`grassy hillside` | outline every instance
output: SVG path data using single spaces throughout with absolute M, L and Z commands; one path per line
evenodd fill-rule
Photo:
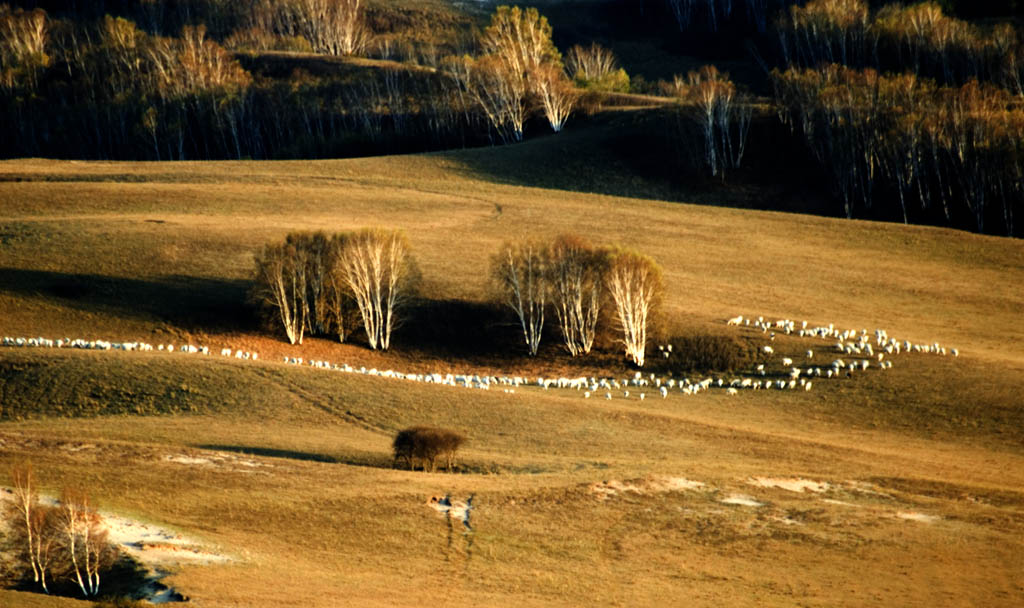
M 1024 243 L 954 231 L 658 200 L 647 182 L 608 189 L 560 152 L 566 140 L 550 138 L 511 148 L 339 161 L 199 163 L 88 163 L 23 160 L 0 163 L 0 335 L 124 339 L 259 351 L 258 363 L 192 355 L 0 349 L 0 469 L 30 457 L 50 494 L 72 480 L 88 484 L 102 508 L 181 530 L 232 558 L 227 563 L 177 567 L 167 582 L 204 606 L 420 605 L 434 601 L 496 605 L 649 605 L 684 602 L 690 605 L 1018 605 L 1024 597 L 1024 416 L 1017 390 L 1024 367 L 1019 311 L 1024 309 Z M 959 348 L 962 356 L 900 355 L 893 370 L 816 383 L 813 391 L 725 392 L 586 400 L 578 392 L 519 387 L 514 393 L 434 386 L 281 365 L 283 355 L 403 371 L 472 371 L 546 376 L 564 373 L 624 377 L 631 372 L 610 347 L 583 364 L 559 354 L 553 333 L 541 360 L 525 358 L 513 328 L 485 306 L 487 257 L 506 239 L 567 232 L 640 249 L 664 266 L 667 290 L 659 334 L 711 331 L 768 343 L 761 332 L 725 327 L 725 318 L 740 314 L 887 331 L 895 337 Z M 256 246 L 296 229 L 343 230 L 367 225 L 404 228 L 410 239 L 430 296 L 450 330 L 407 326 L 387 355 L 316 338 L 294 347 L 259 328 L 243 299 Z M 390 440 L 396 430 L 415 423 L 448 426 L 469 436 L 458 474 L 391 470 Z M 476 497 L 472 534 L 451 533 L 426 499 L 444 493 Z M 780 336 L 773 343 L 779 355 L 800 356 L 811 347 L 827 362 L 830 343 Z M 0 604 L 58 606 L 64 602 L 0 590 Z M 475 335 L 484 343 L 474 348 L 432 344 L 428 336 Z M 830 484 L 821 493 L 783 489 L 800 479 Z

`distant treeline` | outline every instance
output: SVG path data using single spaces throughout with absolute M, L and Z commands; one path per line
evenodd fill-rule
M 525 125 L 543 126 L 542 113 L 555 133 L 579 106 L 593 107 L 595 92 L 626 92 L 632 81 L 602 46 L 573 47 L 564 58 L 551 41 L 553 28 L 535 11 L 497 10 L 484 31 L 455 10 L 360 0 L 119 0 L 106 2 L 22 2 L 23 8 L 0 7 L 0 156 L 144 160 L 341 157 L 429 150 L 522 140 Z M 981 25 L 947 16 L 944 10 L 965 8 L 956 3 L 871 6 L 863 0 L 743 0 L 648 0 L 637 5 L 686 18 L 685 29 L 697 19 L 729 40 L 746 30 L 769 76 L 775 110 L 794 135 L 788 144 L 804 146 L 827 174 L 842 215 L 950 225 L 994 234 L 1019 235 L 1024 186 L 1024 40 L 1016 24 L 988 21 Z M 659 86 L 663 93 L 678 98 L 680 128 L 665 129 L 665 136 L 688 151 L 682 162 L 723 180 L 743 162 L 754 100 L 711 65 Z M 1017 11 L 1015 0 L 996 0 L 989 14 Z M 375 57 L 342 60 L 338 56 Z
M 343 75 L 315 75 L 296 67 L 283 77 L 271 78 L 245 69 L 234 56 L 207 35 L 206 27 L 186 25 L 175 38 L 148 34 L 131 21 L 110 15 L 88 25 L 50 18 L 40 11 L 11 10 L 0 4 L 0 109 L 8 119 L 0 122 L 0 155 L 119 159 L 166 159 L 282 158 L 340 156 L 446 148 L 486 138 L 486 128 L 479 136 L 478 117 L 468 108 L 448 78 L 431 70 L 394 64 L 378 69 L 347 69 Z
M 804 139 L 813 155 L 828 173 L 845 216 L 854 217 L 881 204 L 905 222 L 943 223 L 996 234 L 1021 235 L 1018 217 L 1024 208 L 1024 43 L 1016 27 L 1008 23 L 982 27 L 945 16 L 939 6 L 928 2 L 908 7 L 887 6 L 873 13 L 862 0 L 814 0 L 802 6 L 793 6 L 778 28 L 783 67 L 772 72 L 779 117 Z

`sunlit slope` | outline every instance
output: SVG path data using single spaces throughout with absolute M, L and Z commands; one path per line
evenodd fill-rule
M 1024 249 L 1020 242 L 945 230 L 599 195 L 497 181 L 502 161 L 528 164 L 522 148 L 340 161 L 257 163 L 68 163 L 34 160 L 0 162 L 0 335 L 124 339 L 259 351 L 259 362 L 198 355 L 0 349 L 0 468 L 28 457 L 49 493 L 71 480 L 86 483 L 102 507 L 184 531 L 233 559 L 225 564 L 181 567 L 166 581 L 206 606 L 420 605 L 436 601 L 481 605 L 778 605 L 1019 606 L 1024 500 L 1019 379 L 1024 370 L 1019 313 L 1024 307 Z M 465 370 L 477 367 L 528 375 L 580 371 L 564 361 L 531 361 L 510 340 L 495 356 L 449 359 L 396 337 L 394 353 L 382 354 L 318 339 L 296 348 L 257 328 L 244 301 L 254 248 L 293 230 L 344 230 L 369 225 L 403 228 L 412 242 L 429 298 L 475 301 L 487 298 L 487 260 L 504 240 L 574 232 L 599 243 L 627 245 L 653 256 L 666 270 L 665 326 L 730 333 L 768 341 L 758 332 L 724 326 L 736 314 L 790 318 L 854 329 L 885 328 L 893 337 L 959 348 L 961 356 L 900 355 L 893 370 L 816 383 L 814 390 L 706 394 L 585 399 L 579 392 L 520 388 L 514 393 L 443 387 L 282 365 L 281 355 L 326 359 L 382 369 Z M 389 449 L 394 430 L 415 424 L 445 425 L 469 436 L 457 476 L 392 470 Z M 425 499 L 443 492 L 478 496 L 474 536 L 453 535 Z M 780 335 L 773 343 L 778 355 L 800 356 L 809 347 L 827 365 L 831 343 Z M 821 493 L 761 485 L 760 478 L 806 479 L 829 487 Z M 33 597 L 20 605 L 59 606 L 69 602 Z M 0 601 L 19 605 L 21 593 L 3 591 Z M 547 176 L 547 187 L 579 176 Z M 619 363 L 608 374 L 629 374 Z
M 0 304 L 6 332 L 17 334 L 85 332 L 142 338 L 162 324 L 215 333 L 240 326 L 233 313 L 242 302 L 255 248 L 292 230 L 342 230 L 377 224 L 406 230 L 424 275 L 426 293 L 437 298 L 485 299 L 488 258 L 503 241 L 573 232 L 597 242 L 633 247 L 654 257 L 666 270 L 665 318 L 672 323 L 703 326 L 736 314 L 779 316 L 872 331 L 876 326 L 912 341 L 937 341 L 976 356 L 1020 362 L 1024 356 L 1018 312 L 1024 308 L 1024 243 L 948 230 L 593 195 L 492 183 L 462 160 L 465 155 L 498 156 L 502 148 L 451 154 L 308 162 L 218 163 L 68 163 L 48 161 L 8 161 L 0 164 L 0 266 L 5 286 Z

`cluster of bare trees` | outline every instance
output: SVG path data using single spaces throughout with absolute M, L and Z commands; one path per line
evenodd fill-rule
M 399 323 L 401 310 L 414 293 L 418 272 L 410 255 L 407 240 L 401 232 L 369 227 L 358 231 L 327 236 L 324 232 L 289 234 L 283 242 L 266 244 L 255 256 L 255 277 L 252 298 L 274 321 L 282 325 L 291 344 L 301 344 L 305 334 L 336 335 L 343 343 L 347 334 L 347 318 L 357 311 L 371 349 L 388 350 L 392 333 Z
M 818 161 L 829 171 L 847 217 L 852 217 L 860 207 L 870 208 L 880 187 L 887 188 L 899 203 L 898 215 L 907 222 L 916 214 L 927 213 L 955 223 L 971 223 L 978 232 L 990 231 L 993 220 L 1002 224 L 998 231 L 1012 236 L 1020 233 L 1015 221 L 1024 200 L 1024 114 L 1009 92 L 994 86 L 971 81 L 960 87 L 939 86 L 909 74 L 883 76 L 870 69 L 858 70 L 830 64 L 818 69 L 776 71 L 773 75 L 781 118 L 803 135 Z
M 677 76 L 675 80 L 674 93 L 682 102 L 679 106 L 680 119 L 679 124 L 683 140 L 691 143 L 697 151 L 694 155 L 699 163 L 706 167 L 712 176 L 725 176 L 726 169 L 738 169 L 741 165 L 748 137 L 753 110 L 753 103 L 749 95 L 739 92 L 726 73 L 719 72 L 714 65 L 707 65 L 696 71 L 691 71 L 685 80 Z M 694 124 L 697 128 L 697 134 L 691 131 Z
M 552 30 L 547 20 L 534 8 L 500 6 L 492 16 L 490 25 L 481 33 L 478 42 L 482 52 L 479 57 L 448 58 L 442 65 L 486 117 L 504 143 L 522 141 L 525 121 L 538 108 L 543 114 L 554 132 L 561 131 L 580 95 L 565 74 L 560 54 L 551 39 Z
M 500 8 L 474 42 L 478 56 L 435 58 L 440 70 L 403 66 L 364 67 L 338 73 L 264 72 L 265 59 L 231 54 L 218 41 L 226 41 L 234 48 L 289 48 L 331 53 L 359 53 L 367 38 L 364 0 L 251 0 L 244 2 L 177 2 L 172 11 L 161 3 L 147 3 L 133 13 L 149 30 L 124 17 L 100 16 L 93 22 L 50 18 L 41 10 L 27 12 L 0 4 L 0 110 L 12 119 L 0 123 L 0 155 L 179 160 L 194 158 L 285 158 L 403 152 L 480 144 L 498 138 L 504 142 L 521 141 L 526 123 L 532 116 L 544 116 L 554 131 L 562 130 L 581 94 L 564 72 L 559 52 L 551 42 L 551 25 L 534 9 Z M 628 86 L 628 77 L 620 70 L 603 77 L 614 87 Z M 189 23 L 168 36 L 157 34 L 182 21 Z
M 872 14 L 865 0 L 814 0 L 802 5 L 794 4 L 777 25 L 783 61 L 786 66 L 814 67 L 824 63 L 838 63 L 853 67 L 870 67 L 886 71 L 909 71 L 918 76 L 931 78 L 948 85 L 961 85 L 972 79 L 990 81 L 1022 95 L 1022 68 L 1024 64 L 1024 46 L 1014 26 L 1008 23 L 981 26 L 944 15 L 938 3 L 926 2 L 911 5 L 887 4 Z
M 262 158 L 332 156 L 430 149 L 486 142 L 476 134 L 488 125 L 474 104 L 448 75 L 411 66 L 347 71 L 342 77 L 294 70 L 284 77 L 248 71 L 210 35 L 204 25 L 187 25 L 170 37 L 149 33 L 128 19 L 106 15 L 91 23 L 49 18 L 42 10 L 28 12 L 0 5 L 0 110 L 11 118 L 0 122 L 0 155 L 21 156 L 31 155 L 172 160 L 191 158 Z M 230 19 L 207 15 L 222 30 L 246 17 L 261 32 L 281 40 L 306 40 L 285 27 L 317 4 L 303 0 L 253 0 L 247 10 L 218 0 L 204 7 L 210 11 L 240 13 Z M 154 24 L 175 20 L 153 14 Z
M 563 234 L 550 243 L 527 241 L 505 244 L 491 260 L 491 275 L 500 298 L 516 315 L 530 355 L 535 356 L 539 349 L 548 309 L 553 309 L 565 348 L 573 356 L 587 355 L 593 348 L 603 305 L 609 298 L 612 303 L 612 315 L 621 333 L 626 356 L 638 366 L 643 366 L 648 324 L 662 292 L 660 268 L 652 259 L 629 250 L 597 248 L 577 236 Z
M 41 10 L 27 11 L 20 9 L 12 9 L 6 4 L 0 4 L 0 85 L 9 90 L 21 87 L 34 91 L 40 72 L 51 63 L 51 57 L 47 54 L 48 24 L 45 13 Z
M 53 582 L 72 581 L 85 597 L 96 597 L 100 588 L 100 573 L 112 564 L 115 553 L 107 538 L 107 531 L 99 514 L 92 505 L 87 493 L 80 489 L 66 488 L 55 505 L 44 504 L 40 501 L 39 492 L 33 469 L 29 463 L 12 467 L 13 499 L 9 509 L 17 551 L 25 570 L 31 569 L 33 580 L 44 592 L 50 593 Z
M 783 59 L 789 69 L 772 74 L 780 117 L 803 135 L 817 161 L 828 171 L 847 218 L 873 207 L 879 199 L 899 208 L 880 212 L 886 216 L 972 226 L 975 230 L 1017 235 L 1015 218 L 1024 198 L 1022 144 L 1024 114 L 1013 96 L 1024 94 L 1024 44 L 1012 24 L 975 25 L 944 15 L 938 5 L 928 2 L 910 6 L 888 5 L 871 14 L 864 0 L 813 0 L 803 5 L 794 5 L 778 25 Z
M 277 46 L 276 38 L 300 38 L 305 40 L 313 52 L 334 55 L 358 55 L 363 53 L 371 41 L 372 33 L 365 21 L 365 2 L 361 0 L 255 0 L 245 14 L 246 26 L 232 35 L 235 40 L 253 42 L 259 47 Z
M 5 82 L 19 89 L 0 99 L 6 110 L 20 118 L 3 126 L 6 131 L 18 130 L 18 145 L 23 153 L 48 153 L 43 144 L 59 145 L 65 141 L 91 156 L 108 157 L 136 150 L 130 142 L 146 142 L 154 158 L 185 158 L 188 135 L 209 129 L 222 134 L 221 147 L 241 156 L 241 99 L 251 82 L 251 76 L 219 45 L 206 37 L 205 26 L 186 26 L 178 37 L 170 38 L 148 35 L 129 20 L 106 16 L 92 29 L 79 29 L 68 23 L 52 23 L 41 10 L 30 13 L 10 13 L 2 20 L 18 31 L 32 25 L 32 49 L 3 55 Z M 56 127 L 52 114 L 60 114 L 60 139 L 45 136 Z M 0 36 L 0 48 L 17 43 L 19 35 Z M 47 66 L 51 66 L 42 86 L 37 72 Z

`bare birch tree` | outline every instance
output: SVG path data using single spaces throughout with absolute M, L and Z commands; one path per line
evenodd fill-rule
M 39 574 L 39 583 L 44 592 L 49 594 L 47 578 L 58 556 L 58 534 L 57 525 L 58 513 L 56 508 L 37 504 L 32 513 L 29 526 L 32 535 L 33 543 L 30 550 Z
M 459 84 L 461 89 L 483 113 L 503 143 L 513 143 L 522 141 L 524 125 L 529 114 L 527 82 L 525 78 L 515 76 L 506 65 L 491 56 L 485 56 L 478 59 L 466 57 L 444 64 L 449 73 Z
M 600 308 L 606 262 L 606 256 L 578 236 L 562 235 L 556 239 L 551 249 L 549 271 L 551 297 L 559 326 L 567 349 L 572 356 L 585 355 L 591 351 L 595 337 Z
M 580 97 L 580 93 L 572 84 L 565 75 L 562 69 L 553 65 L 547 65 L 537 68 L 532 74 L 532 82 L 534 91 L 553 131 L 557 133 L 561 131 Z
M 14 499 L 12 503 L 12 509 L 19 521 L 19 525 L 24 522 L 28 557 L 33 573 L 33 579 L 35 583 L 42 583 L 42 588 L 46 591 L 45 575 L 41 568 L 38 551 L 40 544 L 39 531 L 36 526 L 37 512 L 40 508 L 38 497 L 38 492 L 33 469 L 30 463 L 16 464 L 11 471 Z
M 518 7 L 499 6 L 491 18 L 490 24 L 484 31 L 480 39 L 481 46 L 485 53 L 499 58 L 508 68 L 511 73 L 524 77 L 530 72 L 545 64 L 561 66 L 561 56 L 551 39 L 552 29 L 546 18 L 538 13 L 536 8 L 522 9 Z
M 297 232 L 286 235 L 286 245 L 294 249 L 305 266 L 302 273 L 305 280 L 306 288 L 303 307 L 306 333 L 313 334 L 326 334 L 328 330 L 328 312 L 325 299 L 329 272 L 329 239 L 324 232 Z
M 688 73 L 688 83 L 684 86 L 677 80 L 677 89 L 681 89 L 689 105 L 685 108 L 696 118 L 703 140 L 703 161 L 713 176 L 724 175 L 725 170 L 739 168 L 744 154 L 752 113 L 752 105 L 747 97 L 739 94 L 727 74 L 720 73 L 712 64 Z
M 644 365 L 648 326 L 652 313 L 660 298 L 663 287 L 660 267 L 649 257 L 630 251 L 618 251 L 612 255 L 606 279 L 606 284 L 615 305 L 615 318 L 622 332 L 622 341 L 625 348 L 625 353 L 639 368 Z
M 255 256 L 255 281 L 252 297 L 256 304 L 272 312 L 275 317 L 279 319 L 291 344 L 301 344 L 307 323 L 306 319 L 308 308 L 306 301 L 307 284 L 306 279 L 306 266 L 304 251 L 288 243 L 266 245 Z
M 544 315 L 549 289 L 547 278 L 547 270 L 550 256 L 547 248 L 535 242 L 528 242 L 519 244 L 506 243 L 499 253 L 492 258 L 491 267 L 491 274 L 501 298 L 516 314 L 523 332 L 525 342 L 531 356 L 537 355 L 544 322 Z
M 551 40 L 552 29 L 546 18 L 534 8 L 499 6 L 492 16 L 490 24 L 481 35 L 480 44 L 486 56 L 492 58 L 501 64 L 501 70 L 492 69 L 492 73 L 512 82 L 504 84 L 508 88 L 535 95 L 554 132 L 560 132 L 579 97 L 564 75 L 561 55 Z
M 69 574 L 73 577 L 85 597 L 94 597 L 99 593 L 100 581 L 100 570 L 107 565 L 110 555 L 107 531 L 102 522 L 102 518 L 94 508 L 88 495 L 84 490 L 73 488 L 64 488 L 57 510 L 57 526 L 60 533 L 60 540 L 69 562 Z
M 339 269 L 346 285 L 358 307 L 370 347 L 374 349 L 387 350 L 390 345 L 390 336 L 398 321 L 399 310 L 411 295 L 412 282 L 415 277 L 415 268 L 409 253 L 408 242 L 402 233 L 379 229 L 367 229 L 348 235 L 338 257 Z
M 328 240 L 326 265 L 323 288 L 323 307 L 325 318 L 325 324 L 333 329 L 340 342 L 345 342 L 347 328 L 346 324 L 347 312 L 350 307 L 350 293 L 348 289 L 341 263 L 341 256 L 348 240 L 348 234 L 336 234 Z
M 59 514 L 59 522 L 63 542 L 71 562 L 71 570 L 80 589 L 85 596 L 91 595 L 91 579 L 88 587 L 83 579 L 82 574 L 83 567 L 79 560 L 79 555 L 83 552 L 82 547 L 83 542 L 82 535 L 83 524 L 90 509 L 87 496 L 83 491 L 66 487 L 60 499 Z

